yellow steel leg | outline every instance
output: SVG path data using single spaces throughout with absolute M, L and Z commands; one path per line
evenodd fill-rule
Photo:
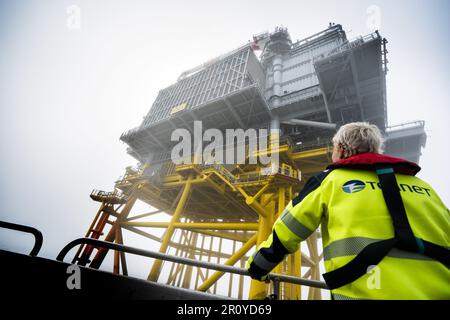
M 320 260 L 317 249 L 317 234 L 315 231 L 307 240 L 308 250 L 309 248 L 311 258 L 314 262 L 314 266 L 311 269 L 311 279 L 315 280 L 319 280 L 320 278 Z M 321 292 L 319 288 L 315 288 L 311 287 L 309 290 L 308 300 L 320 300 L 321 298 Z
M 228 292 L 228 297 L 230 297 L 232 296 L 233 282 L 233 274 L 230 273 L 229 277 Z M 234 254 L 236 250 L 236 241 L 233 241 L 232 254 Z M 236 231 L 235 232 L 236 234 Z
M 190 287 L 192 276 L 192 271 L 193 267 L 192 266 L 188 266 L 185 268 L 187 268 L 184 276 L 183 283 L 182 287 L 187 289 L 191 288 Z M 192 240 L 190 244 L 190 248 L 196 248 L 197 241 L 198 237 L 198 234 L 196 233 L 192 233 L 191 231 L 192 239 Z M 195 254 L 194 250 L 191 249 L 189 252 L 189 258 L 195 260 Z
M 238 296 L 238 299 L 241 300 L 243 299 L 243 295 L 244 281 L 244 276 L 240 275 L 239 278 Z M 245 264 L 245 259 L 241 259 L 240 262 L 240 267 L 243 268 L 244 268 Z
M 300 255 L 301 253 L 299 249 L 298 251 L 288 256 L 288 267 L 287 274 L 292 276 L 299 277 L 300 277 Z M 286 291 L 286 299 L 293 300 L 297 300 L 301 299 L 300 292 L 300 286 L 298 285 L 290 284 L 286 283 L 285 285 Z
M 292 275 L 293 271 L 293 256 L 292 254 L 287 257 L 287 267 L 286 274 L 291 275 Z M 285 283 L 285 297 L 283 297 L 287 300 L 291 300 L 292 298 L 292 284 L 288 283 Z
M 275 215 L 275 219 L 282 213 L 286 206 L 285 191 L 285 187 L 280 187 L 278 193 L 278 211 L 276 217 Z
M 196 289 L 198 287 L 199 277 L 200 279 L 201 269 L 198 267 L 197 267 L 197 271 L 195 283 L 194 289 Z M 205 237 L 204 235 L 200 235 L 202 236 L 201 246 L 199 247 L 203 250 L 204 248 L 205 241 Z M 203 251 L 201 251 L 200 250 L 198 261 L 202 261 Z
M 222 252 L 222 248 L 223 240 L 222 238 L 219 238 L 219 243 L 218 252 Z M 217 279 L 214 284 L 213 290 L 213 294 L 216 294 L 217 290 Z M 216 263 L 219 264 L 220 264 L 220 254 L 219 256 L 218 254 Z M 214 277 L 214 274 L 213 275 Z
M 259 219 L 259 229 L 257 235 L 258 236 L 257 241 L 257 247 L 264 241 L 265 241 L 270 234 L 273 223 L 273 219 L 275 208 L 274 202 L 269 202 L 265 209 L 269 213 L 266 217 L 260 216 Z M 267 287 L 266 283 L 256 280 L 252 280 L 250 286 L 249 299 L 264 299 L 267 295 Z M 264 198 L 272 196 L 270 194 L 266 194 L 262 196 L 262 201 L 264 201 Z
M 285 189 L 284 187 L 280 187 L 279 189 L 278 200 L 278 210 L 277 214 L 274 218 L 275 221 L 279 216 L 280 216 L 284 209 L 286 205 L 285 200 Z M 275 268 L 274 272 L 277 273 L 282 273 L 282 263 L 281 263 Z M 284 285 L 283 283 L 280 285 Z
M 299 249 L 294 255 L 293 253 L 294 263 L 294 272 L 293 276 L 301 277 L 301 250 Z M 293 285 L 293 295 L 292 299 L 299 300 L 301 299 L 301 286 L 299 285 Z
M 176 208 L 169 225 L 164 236 L 159 252 L 165 253 L 167 249 L 174 230 L 173 223 L 178 222 L 182 212 L 183 212 L 186 203 L 191 190 L 191 176 L 187 180 Z M 161 270 L 162 262 L 161 260 L 155 260 L 147 280 L 153 281 L 157 281 Z

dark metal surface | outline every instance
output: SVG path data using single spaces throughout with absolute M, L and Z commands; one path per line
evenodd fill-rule
M 104 299 L 133 300 L 137 299 L 152 300 L 219 300 L 230 299 L 227 297 L 190 290 L 144 280 L 128 276 L 124 276 L 81 266 L 75 266 L 68 263 L 1 250 L 0 251 L 1 270 L 0 277 L 1 288 L 5 298 L 17 301 L 34 301 L 38 299 L 46 299 L 52 307 L 52 301 L 79 299 L 87 299 L 91 302 Z M 70 286 L 77 273 L 79 277 L 79 287 Z
M 143 256 L 151 258 L 159 259 L 193 266 L 200 267 L 247 276 L 250 276 L 247 270 L 243 268 L 239 268 L 225 265 L 217 264 L 180 257 L 170 255 L 141 249 L 118 244 L 87 238 L 80 238 L 75 240 L 74 240 L 65 246 L 58 255 L 56 259 L 59 261 L 63 261 L 68 252 L 77 245 L 83 244 L 87 244 L 95 246 Z M 324 282 L 279 274 L 269 274 L 269 280 L 274 279 L 281 282 L 285 282 L 319 288 L 328 289 Z

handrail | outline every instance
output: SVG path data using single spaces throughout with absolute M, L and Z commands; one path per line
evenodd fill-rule
M 79 238 L 72 241 L 64 247 L 58 255 L 56 260 L 63 261 L 68 252 L 77 245 L 82 244 L 86 244 L 129 253 L 152 258 L 199 267 L 237 274 L 246 276 L 250 276 L 249 272 L 246 269 L 196 260 L 182 257 L 178 257 L 158 252 L 150 251 L 114 243 L 88 238 Z M 285 282 L 294 284 L 303 285 L 324 289 L 328 289 L 327 285 L 323 282 L 315 280 L 310 280 L 297 277 L 279 274 L 269 274 L 267 278 L 269 281 L 280 282 Z
M 349 40 L 338 46 L 318 56 L 314 57 L 314 61 L 323 60 L 327 59 L 338 54 L 349 51 L 350 50 L 358 47 L 372 40 L 376 39 L 381 38 L 378 32 L 376 30 L 375 32 L 362 36 L 357 37 L 353 39 Z
M 10 229 L 12 230 L 19 231 L 32 234 L 35 238 L 35 242 L 33 247 L 30 253 L 28 254 L 31 256 L 37 256 L 42 246 L 43 241 L 43 237 L 41 232 L 38 229 L 31 227 L 23 225 L 11 223 L 3 221 L 0 221 L 0 228 Z

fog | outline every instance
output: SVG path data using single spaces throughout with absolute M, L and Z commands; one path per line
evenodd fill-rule
M 420 163 L 423 169 L 418 175 L 434 187 L 446 205 L 450 203 L 450 197 L 445 166 L 450 154 L 448 146 L 450 53 L 448 38 L 450 2 L 446 1 L 230 1 L 74 1 L 0 1 L 0 219 L 37 227 L 45 234 L 41 256 L 54 258 L 66 243 L 84 235 L 99 205 L 88 197 L 92 189 L 112 190 L 115 180 L 124 173 L 124 168 L 137 162 L 125 152 L 126 146 L 118 140 L 121 133 L 140 124 L 160 89 L 172 84 L 182 72 L 245 43 L 255 34 L 282 25 L 287 27 L 293 39 L 301 39 L 324 29 L 332 22 L 342 24 L 349 39 L 375 31 L 370 15 L 374 7 L 379 8 L 380 18 L 377 22 L 381 35 L 389 40 L 387 87 L 388 121 L 390 125 L 424 119 L 428 139 Z M 0 231 L 0 248 L 27 253 L 32 238 L 7 231 Z M 151 262 L 145 259 L 133 273 L 147 274 Z M 158 247 L 153 243 L 144 245 L 134 237 L 128 244 L 153 249 Z M 79 25 L 70 21 L 73 7 L 80 10 Z

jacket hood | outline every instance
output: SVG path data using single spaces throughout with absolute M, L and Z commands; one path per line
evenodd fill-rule
M 375 153 L 363 153 L 344 159 L 340 160 L 328 166 L 327 169 L 347 168 L 351 168 L 365 170 L 376 170 L 377 165 L 388 165 L 393 168 L 395 173 L 410 175 L 414 176 L 421 170 L 420 166 L 413 162 L 403 159 L 381 154 Z

